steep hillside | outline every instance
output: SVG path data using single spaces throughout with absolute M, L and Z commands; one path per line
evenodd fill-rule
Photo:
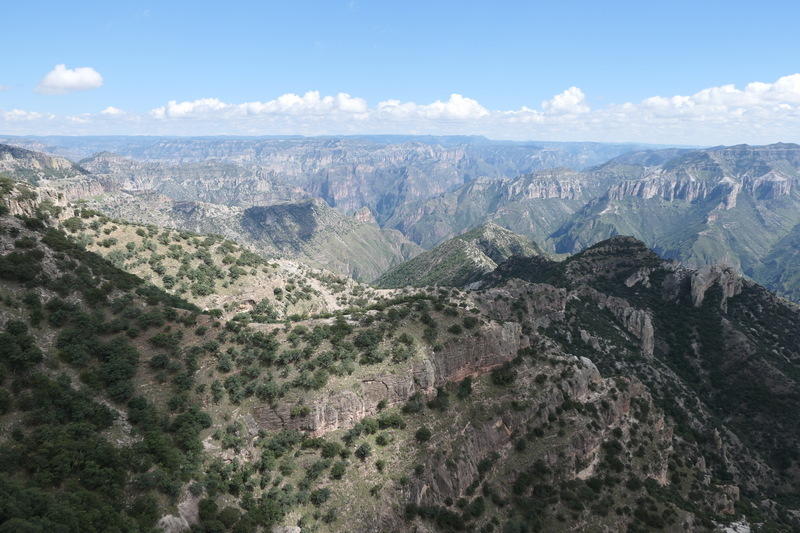
M 354 218 L 344 217 L 321 200 L 310 200 L 300 203 L 247 208 L 244 212 L 243 226 L 249 237 L 259 243 L 271 241 L 277 250 L 303 257 L 309 262 L 330 270 L 348 275 L 358 280 L 371 280 L 395 264 L 412 257 L 422 250 L 399 232 L 382 229 L 370 222 L 360 222 Z
M 195 202 L 175 202 L 163 196 L 112 194 L 97 199 L 89 205 L 116 217 L 164 227 L 172 227 L 199 233 L 214 233 L 247 245 L 263 256 L 269 257 L 297 259 L 317 268 L 321 268 L 362 281 L 370 281 L 389 268 L 416 255 L 421 249 L 396 231 L 382 229 L 374 224 L 343 215 L 320 200 L 307 200 L 298 202 L 241 208 Z
M 426 286 L 464 286 L 495 269 L 498 264 L 513 256 L 530 256 L 543 254 L 536 245 L 522 237 L 493 223 L 488 223 L 447 241 L 386 272 L 373 283 L 377 286 L 383 287 Z
M 202 343 L 201 329 L 213 328 L 210 320 L 185 301 L 170 296 L 79 247 L 59 231 L 48 227 L 45 212 L 39 217 L 8 217 L 6 205 L 0 205 L 0 380 L 0 528 L 6 531 L 148 531 L 184 485 L 201 471 L 202 445 L 198 435 L 212 423 L 200 406 L 194 388 L 197 357 L 176 349 Z
M 35 185 L 45 186 L 58 189 L 64 194 L 72 198 L 90 196 L 102 192 L 106 185 L 104 179 L 90 176 L 88 171 L 66 159 L 39 152 L 32 151 L 9 145 L 0 144 L 0 174 L 12 179 Z
M 198 306 L 229 318 L 239 313 L 248 313 L 268 322 L 334 311 L 354 305 L 364 305 L 375 297 L 376 291 L 347 278 L 294 261 L 283 259 L 266 259 L 245 246 L 213 234 L 201 234 L 114 219 L 89 208 L 82 202 L 69 202 L 56 191 L 44 188 L 34 188 L 18 182 L 1 180 L 0 190 L 10 214 L 28 217 L 45 216 L 51 225 L 62 230 L 86 249 L 104 257 L 115 266 Z
M 694 447 L 702 454 L 714 482 L 728 486 L 727 493 L 740 495 L 739 513 L 749 506 L 758 513 L 775 503 L 793 508 L 797 506 L 800 423 L 784 414 L 800 408 L 798 369 L 800 362 L 800 334 L 794 324 L 800 319 L 800 309 L 724 267 L 705 267 L 695 272 L 664 261 L 634 238 L 618 237 L 598 244 L 560 263 L 512 258 L 484 280 L 486 287 L 506 287 L 511 302 L 517 302 L 516 294 L 544 283 L 554 287 L 547 305 L 563 306 L 563 319 L 547 324 L 546 334 L 568 350 L 591 358 L 602 374 L 612 373 L 637 378 L 648 388 L 655 402 L 674 423 L 674 449 Z M 673 489 L 682 486 L 682 461 L 676 458 L 669 475 Z M 518 313 L 530 313 L 529 304 L 517 305 Z M 629 333 L 620 338 L 618 327 Z M 609 318 L 618 325 L 609 329 Z M 786 531 L 799 527 L 786 525 Z
M 800 223 L 784 237 L 775 243 L 759 265 L 754 268 L 751 274 L 753 278 L 777 293 L 800 303 Z
M 365 290 L 347 278 L 339 277 L 329 272 L 313 269 L 297 262 L 280 259 L 268 260 L 246 248 L 222 237 L 127 223 L 78 206 L 72 209 L 66 207 L 61 215 L 60 226 L 88 249 L 103 256 L 120 269 L 133 273 L 166 291 L 180 296 L 204 309 L 219 309 L 227 319 L 237 313 L 250 313 L 268 321 L 333 311 L 353 303 L 365 295 Z
M 40 180 L 68 179 L 86 174 L 85 170 L 66 159 L 3 144 L 0 144 L 0 172 L 8 174 L 15 179 L 36 185 Z

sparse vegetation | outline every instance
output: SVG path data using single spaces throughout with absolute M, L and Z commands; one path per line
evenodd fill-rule
M 685 286 L 670 300 L 661 264 L 646 256 L 650 286 L 627 284 L 637 248 L 625 247 L 622 265 L 599 269 L 591 253 L 558 263 L 514 263 L 513 282 L 497 279 L 478 290 L 432 289 L 380 291 L 330 275 L 270 262 L 223 238 L 128 224 L 69 205 L 35 217 L 2 217 L 0 236 L 0 424 L 9 431 L 0 440 L 0 495 L 0 529 L 26 531 L 85 525 L 87 530 L 148 531 L 188 493 L 199 498 L 200 531 L 247 531 L 292 523 L 316 531 L 340 531 L 381 512 L 399 528 L 432 527 L 442 531 L 564 531 L 577 523 L 637 531 L 679 527 L 687 515 L 704 529 L 729 519 L 729 507 L 756 522 L 785 529 L 792 527 L 792 473 L 797 465 L 795 423 L 771 414 L 791 412 L 795 402 L 727 363 L 731 338 L 759 339 L 750 356 L 793 384 L 798 337 L 793 334 L 794 311 L 748 285 L 722 309 L 723 291 L 712 285 L 703 304 L 695 307 Z M 757 476 L 745 464 L 765 465 L 781 483 L 771 489 L 775 512 L 758 506 L 744 490 L 737 504 L 726 491 L 742 476 Z M 653 322 L 657 349 L 645 358 L 631 315 L 646 308 Z M 560 312 L 534 317 L 537 301 L 555 305 Z M 407 500 L 427 487 L 422 505 Z M 746 301 L 757 302 L 763 318 L 750 312 Z M 779 437 L 767 430 L 765 420 L 787 434 Z M 748 419 L 725 407 L 735 403 Z M 214 303 L 205 313 L 194 302 Z M 522 279 L 558 285 L 539 287 Z

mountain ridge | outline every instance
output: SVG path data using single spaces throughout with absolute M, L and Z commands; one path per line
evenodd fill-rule
M 543 254 L 537 245 L 493 223 L 487 223 L 442 243 L 387 271 L 373 282 L 376 286 L 388 288 L 396 288 L 406 286 L 425 286 L 436 285 L 461 287 L 466 285 L 495 269 L 498 264 L 513 256 L 526 256 Z

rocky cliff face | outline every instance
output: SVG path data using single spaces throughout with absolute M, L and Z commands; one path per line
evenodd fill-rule
M 720 207 L 724 209 L 732 209 L 736 207 L 739 194 L 743 191 L 761 200 L 772 200 L 791 195 L 794 179 L 792 175 L 780 171 L 768 170 L 765 174 L 754 177 L 749 175 L 741 175 L 737 179 L 726 175 L 717 180 L 699 179 L 693 176 L 685 177 L 676 175 L 672 172 L 661 168 L 645 171 L 643 176 L 635 180 L 627 180 L 611 186 L 606 194 L 609 201 L 622 201 L 627 197 L 634 197 L 646 200 L 657 198 L 670 202 L 678 201 L 693 202 L 706 200 L 713 197 L 722 199 Z
M 503 192 L 505 202 L 522 200 L 543 199 L 555 199 L 578 200 L 586 197 L 585 189 L 595 188 L 592 184 L 587 184 L 578 172 L 566 170 L 555 170 L 551 171 L 540 171 L 536 173 L 519 177 L 508 183 Z
M 431 397 L 437 388 L 461 381 L 469 376 L 480 376 L 512 360 L 520 349 L 525 347 L 527 342 L 521 334 L 520 325 L 512 322 L 487 324 L 468 339 L 453 339 L 437 350 L 423 353 L 408 366 L 407 373 L 400 373 L 394 368 L 392 373 L 382 374 L 371 373 L 360 378 L 356 390 L 339 391 L 306 401 L 311 409 L 306 416 L 291 416 L 291 405 L 263 406 L 256 408 L 254 415 L 259 427 L 267 430 L 296 429 L 308 431 L 315 435 L 321 435 L 344 428 L 348 428 L 365 417 L 372 416 L 379 412 L 379 404 L 386 407 L 401 405 L 415 394 Z
M 10 215 L 17 216 L 34 217 L 41 212 L 43 207 L 50 209 L 51 207 L 62 208 L 68 203 L 63 193 L 53 190 L 41 187 L 32 189 L 21 185 L 17 185 L 14 190 L 9 192 L 2 200 Z
M 611 185 L 605 194 L 590 202 L 553 234 L 558 252 L 573 252 L 617 233 L 637 236 L 662 253 L 694 266 L 721 263 L 752 276 L 757 276 L 761 265 L 773 246 L 799 222 L 800 193 L 797 188 L 800 181 L 800 146 L 787 144 L 777 144 L 762 147 L 736 146 L 688 152 L 651 167 L 641 167 L 633 173 L 635 179 L 625 178 Z M 622 157 L 617 165 L 618 169 L 629 169 L 629 157 Z M 609 173 L 616 163 L 611 161 L 598 170 Z
M 81 165 L 95 176 L 112 184 L 114 189 L 134 193 L 154 193 L 167 196 L 177 201 L 196 201 L 231 206 L 255 206 L 308 198 L 310 193 L 283 180 L 266 178 L 254 169 L 240 166 L 233 162 L 216 160 L 179 162 L 143 161 L 104 152 L 81 161 Z
M 34 184 L 43 179 L 51 179 L 68 178 L 86 174 L 85 170 L 66 159 L 8 145 L 0 144 L 0 172 L 10 173 L 17 179 Z
M 608 200 L 618 201 L 628 197 L 635 197 L 643 199 L 659 198 L 668 201 L 682 200 L 688 202 L 692 202 L 699 199 L 705 199 L 714 192 L 720 192 L 726 195 L 735 190 L 738 194 L 738 188 L 728 187 L 726 183 L 721 186 L 719 191 L 715 184 L 710 184 L 704 181 L 686 180 L 685 182 L 659 176 L 632 181 L 626 181 L 611 187 L 607 192 Z
M 67 199 L 76 199 L 101 194 L 108 188 L 108 184 L 102 179 L 98 179 L 93 176 L 85 169 L 64 158 L 7 145 L 0 144 L 0 175 L 3 174 L 15 180 L 50 189 L 57 190 Z
M 510 278 L 545 281 L 567 289 L 553 310 L 564 308 L 564 312 L 550 312 L 545 331 L 561 330 L 560 337 L 565 346 L 585 346 L 602 373 L 608 370 L 638 377 L 646 385 L 657 404 L 672 414 L 678 422 L 679 433 L 698 431 L 716 435 L 707 445 L 700 440 L 698 445 L 717 456 L 705 460 L 718 472 L 725 472 L 720 483 L 728 495 L 770 483 L 769 479 L 781 478 L 774 490 L 793 477 L 784 470 L 790 463 L 777 460 L 795 446 L 785 439 L 768 444 L 760 438 L 775 425 L 782 425 L 781 433 L 793 434 L 798 430 L 792 422 L 791 429 L 764 404 L 764 395 L 770 395 L 776 403 L 793 403 L 798 399 L 786 388 L 793 380 L 778 361 L 800 361 L 796 335 L 778 335 L 781 348 L 768 347 L 756 348 L 764 322 L 756 326 L 748 309 L 757 309 L 771 317 L 786 316 L 771 326 L 783 330 L 798 312 L 796 307 L 776 297 L 727 268 L 707 267 L 696 272 L 659 260 L 639 242 L 628 238 L 616 238 L 599 244 L 561 263 L 524 265 L 523 259 L 503 266 L 485 280 L 499 291 Z M 631 341 L 638 354 L 655 360 L 648 364 L 611 354 L 622 345 Z M 598 310 L 609 312 L 618 328 L 599 327 Z M 718 427 L 713 417 L 722 417 L 727 421 Z M 667 406 L 676 400 L 681 407 L 676 411 Z M 737 396 L 737 407 L 732 411 L 731 397 Z M 622 332 L 628 341 L 615 337 Z M 725 503 L 719 506 L 731 510 Z
M 512 180 L 504 179 L 478 179 L 452 191 L 428 200 L 409 203 L 399 208 L 385 224 L 401 231 L 411 239 L 426 248 L 464 232 L 487 221 L 491 221 L 540 243 L 547 243 L 550 234 L 573 213 L 601 191 L 603 180 L 592 180 L 580 173 L 566 169 L 544 171 L 523 175 Z
M 715 286 L 721 291 L 720 306 L 723 311 L 727 311 L 727 303 L 728 299 L 741 294 L 744 281 L 741 276 L 735 273 L 732 269 L 718 266 L 706 266 L 692 273 L 691 278 L 691 290 L 692 300 L 695 307 L 700 307 L 703 303 L 707 293 L 711 287 Z
M 446 465 L 444 457 L 434 455 L 429 461 L 425 470 L 426 474 L 411 488 L 411 497 L 415 504 L 436 503 L 448 498 L 455 500 L 464 495 L 467 489 L 479 475 L 479 464 L 482 459 L 500 450 L 504 451 L 512 445 L 511 435 L 527 424 L 542 425 L 547 423 L 547 419 L 564 400 L 586 401 L 592 394 L 589 388 L 590 383 L 596 386 L 602 381 L 598 371 L 589 360 L 578 361 L 576 372 L 568 379 L 563 382 L 561 390 L 545 389 L 538 391 L 539 399 L 548 407 L 537 412 L 507 413 L 497 418 L 493 418 L 473 427 L 469 427 L 459 438 L 459 454 L 455 463 L 455 467 Z M 592 463 L 583 456 L 577 461 L 571 456 L 572 467 L 584 460 L 587 464 Z M 597 447 L 589 444 L 576 452 L 580 453 Z M 563 458 L 557 462 L 560 468 L 564 466 Z M 553 456 L 548 463 L 555 464 L 557 459 Z M 573 477 L 579 472 L 573 471 Z
M 625 392 L 612 398 L 613 381 L 604 380 L 591 362 L 585 359 L 576 364 L 576 371 L 556 389 L 540 388 L 534 395 L 546 408 L 535 413 L 527 412 L 509 413 L 465 429 L 454 446 L 459 452 L 455 457 L 455 467 L 439 454 L 432 455 L 425 465 L 426 474 L 411 487 L 410 496 L 415 505 L 430 505 L 449 499 L 456 500 L 467 495 L 469 486 L 486 475 L 480 461 L 497 453 L 499 462 L 513 455 L 513 435 L 520 432 L 521 428 L 547 426 L 550 415 L 555 415 L 557 408 L 565 402 L 577 401 L 589 404 L 607 402 L 609 406 L 603 414 L 603 422 L 610 428 L 615 428 L 627 435 L 637 420 L 631 408 L 637 400 L 652 404 L 645 388 L 638 382 L 628 383 Z M 595 475 L 602 455 L 602 443 L 612 436 L 583 429 L 572 432 L 561 453 L 554 449 L 546 451 L 540 460 L 549 469 L 568 479 L 588 479 Z M 654 461 L 640 474 L 663 485 L 667 484 L 667 476 L 671 430 L 660 417 L 653 425 L 657 429 L 651 442 Z M 507 472 L 500 465 L 487 476 L 488 480 L 501 484 Z

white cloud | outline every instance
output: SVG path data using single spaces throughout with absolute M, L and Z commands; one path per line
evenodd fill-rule
M 2 92 L 10 90 L 12 88 L 8 85 L 0 85 L 0 92 Z
M 686 96 L 679 95 L 670 97 L 655 96 L 644 100 L 640 105 L 641 109 L 653 112 L 662 116 L 711 115 L 741 114 L 747 112 L 754 112 L 779 109 L 790 109 L 800 103 L 800 74 L 794 74 L 780 78 L 773 83 L 753 82 L 746 85 L 744 89 L 739 89 L 732 85 L 726 85 L 704 89 L 692 95 Z
M 101 115 L 112 116 L 116 116 L 121 115 L 125 113 L 123 110 L 113 106 L 108 106 L 100 112 Z
M 38 85 L 36 91 L 43 94 L 64 94 L 72 92 L 99 88 L 103 83 L 103 78 L 97 71 L 90 67 L 80 67 L 72 69 L 67 68 L 64 64 L 59 64 L 44 76 Z
M 560 93 L 548 100 L 542 102 L 542 108 L 547 112 L 556 114 L 583 113 L 589 112 L 590 108 L 586 102 L 586 97 L 582 90 L 573 86 Z
M 151 110 L 152 117 L 161 118 L 178 118 L 189 117 L 193 115 L 201 115 L 216 111 L 221 111 L 231 106 L 215 98 L 204 98 L 192 101 L 178 102 L 173 100 L 169 102 L 164 106 Z
M 344 113 L 357 114 L 364 113 L 369 109 L 365 100 L 353 97 L 346 93 L 339 93 L 334 96 L 321 96 L 318 91 L 310 91 L 301 96 L 291 93 L 284 94 L 277 98 L 266 102 L 250 102 L 236 106 L 239 110 L 251 115 L 268 114 L 313 114 Z
M 430 104 L 422 105 L 411 102 L 402 102 L 398 100 L 387 100 L 379 103 L 376 110 L 380 113 L 403 119 L 415 118 L 432 119 L 452 119 L 463 120 L 478 119 L 487 116 L 491 113 L 475 100 L 453 92 L 447 101 L 443 102 L 438 100 Z
M 86 114 L 76 115 L 72 115 L 66 116 L 66 120 L 74 123 L 81 124 L 89 124 L 92 122 L 92 118 L 91 114 Z
M 0 129 L 10 134 L 150 134 L 169 135 L 226 134 L 235 135 L 300 134 L 304 135 L 378 133 L 460 134 L 481 134 L 492 138 L 554 140 L 630 141 L 702 145 L 786 141 L 800 141 L 800 74 L 792 74 L 771 82 L 753 82 L 741 87 L 726 85 L 706 88 L 689 95 L 656 95 L 642 100 L 591 108 L 583 90 L 573 86 L 536 106 L 492 111 L 474 99 L 455 93 L 445 99 L 424 103 L 388 99 L 371 106 L 364 99 L 345 93 L 326 95 L 314 90 L 301 94 L 288 93 L 269 100 L 238 103 L 209 98 L 186 101 L 173 100 L 146 113 L 125 112 L 112 106 L 98 113 L 67 117 L 20 110 L 0 111 Z
M 28 121 L 35 121 L 45 119 L 51 119 L 55 118 L 55 115 L 43 113 L 28 111 L 17 109 L 13 109 L 8 111 L 4 111 L 0 110 L 0 116 L 3 120 L 11 122 Z
M 169 101 L 166 105 L 151 110 L 151 115 L 159 119 L 174 118 L 200 118 L 216 116 L 234 117 L 238 116 L 277 115 L 291 115 L 302 116 L 327 115 L 339 113 L 344 114 L 361 114 L 369 111 L 365 100 L 353 97 L 345 93 L 339 93 L 334 96 L 321 96 L 318 91 L 310 91 L 301 96 L 291 93 L 284 94 L 273 100 L 248 102 L 240 104 L 231 104 L 223 102 L 216 98 L 206 98 L 185 102 Z

